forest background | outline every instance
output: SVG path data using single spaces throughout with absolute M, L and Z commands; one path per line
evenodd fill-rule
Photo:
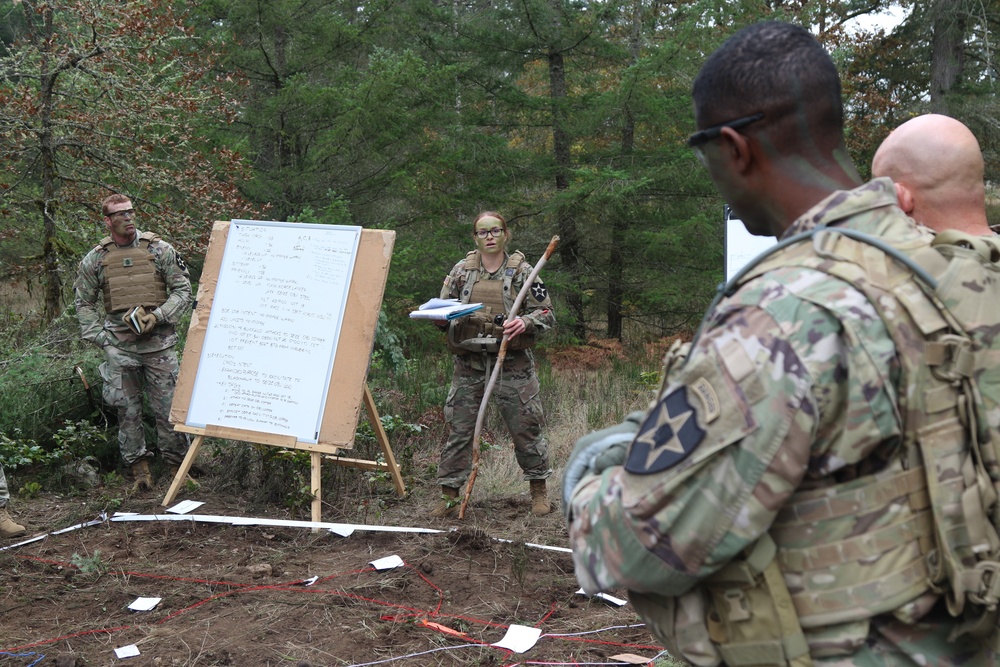
M 850 152 L 866 177 L 874 150 L 891 129 L 915 115 L 932 111 L 957 116 L 979 136 L 991 184 L 1000 170 L 1000 110 L 994 93 L 1000 0 L 605 0 L 457 0 L 206 0 L 195 4 L 162 0 L 0 0 L 0 456 L 22 492 L 32 493 L 31 470 L 77 456 L 96 455 L 103 470 L 115 468 L 114 429 L 99 399 L 99 352 L 79 342 L 70 288 L 80 259 L 105 233 L 98 202 L 111 192 L 127 192 L 139 213 L 138 228 L 160 233 L 182 252 L 197 283 L 213 221 L 242 218 L 358 225 L 397 232 L 371 374 L 386 424 L 419 427 L 444 403 L 449 362 L 437 330 L 407 321 L 407 312 L 437 292 L 448 269 L 472 247 L 471 220 L 482 209 L 502 211 L 514 234 L 513 245 L 534 262 L 554 233 L 562 240 L 544 272 L 561 324 L 541 349 L 543 387 L 556 394 L 546 351 L 620 346 L 622 362 L 600 372 L 605 386 L 616 376 L 632 389 L 586 413 L 581 429 L 602 427 L 637 405 L 654 381 L 663 338 L 691 335 L 723 276 L 723 203 L 684 140 L 695 128 L 689 88 L 704 58 L 740 26 L 768 18 L 806 24 L 832 52 L 842 75 Z M 890 31 L 858 29 L 858 21 L 892 8 L 901 19 Z M 440 442 L 416 438 L 412 446 L 434 452 Z M 991 223 L 1000 222 L 1000 210 L 990 203 Z

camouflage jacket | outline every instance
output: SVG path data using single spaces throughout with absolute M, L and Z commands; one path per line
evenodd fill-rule
M 547 289 L 539 276 L 534 282 L 522 304 L 520 316 L 525 322 L 526 328 L 525 333 L 539 335 L 555 326 L 555 316 Z M 459 299 L 465 286 L 467 271 L 465 267 L 466 259 L 462 258 L 452 269 L 444 281 L 440 295 L 444 299 Z M 530 263 L 524 261 L 518 266 L 511 285 L 514 298 L 518 294 L 533 269 Z M 504 264 L 494 273 L 490 273 L 480 264 L 478 280 L 503 280 L 503 275 L 509 255 L 505 253 Z
M 105 283 L 104 268 L 102 264 L 106 251 L 99 245 L 93 248 L 80 263 L 74 284 L 75 302 L 82 338 L 102 347 L 110 343 L 124 350 L 139 353 L 155 352 L 176 345 L 177 339 L 175 325 L 192 304 L 192 290 L 187 267 L 180 255 L 170 244 L 162 240 L 149 244 L 149 252 L 154 255 L 156 269 L 166 282 L 167 301 L 153 311 L 159 323 L 148 335 L 140 337 L 131 332 L 119 318 L 111 314 L 103 314 L 103 307 L 99 308 L 98 301 L 103 301 L 102 291 Z M 142 231 L 136 230 L 136 236 L 131 246 L 138 246 Z
M 898 448 L 902 434 L 899 400 L 900 366 L 897 351 L 884 324 L 867 298 L 850 284 L 809 268 L 781 267 L 750 280 L 709 314 L 685 364 L 673 370 L 630 447 L 624 464 L 584 478 L 573 491 L 569 509 L 569 530 L 577 577 L 589 593 L 623 587 L 636 592 L 670 598 L 681 596 L 738 556 L 770 530 L 780 510 L 796 491 L 874 472 Z M 882 237 L 887 220 L 902 218 L 890 180 L 881 178 L 856 189 L 834 193 L 796 220 L 785 233 L 786 238 L 821 225 L 842 226 Z M 929 234 L 911 223 L 898 226 L 893 242 L 907 242 Z

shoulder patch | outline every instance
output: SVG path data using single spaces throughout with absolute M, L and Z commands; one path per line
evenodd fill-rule
M 543 283 L 539 281 L 536 281 L 532 283 L 530 290 L 534 299 L 539 302 L 543 302 L 548 296 L 547 290 Z
M 183 271 L 187 271 L 187 267 L 179 252 L 175 252 L 175 257 L 177 266 Z
M 648 415 L 631 446 L 624 467 L 627 472 L 640 475 L 659 473 L 672 467 L 687 457 L 705 438 L 705 430 L 699 426 L 698 412 L 688 398 L 688 388 L 682 385 L 658 402 Z
M 705 377 L 701 377 L 690 385 L 691 391 L 701 400 L 704 410 L 702 416 L 706 425 L 714 421 L 721 413 L 720 402 L 717 394 L 711 383 Z

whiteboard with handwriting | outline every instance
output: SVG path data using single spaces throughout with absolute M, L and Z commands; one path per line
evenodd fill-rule
M 233 220 L 229 230 L 186 422 L 190 426 L 212 425 L 293 436 L 299 441 L 316 443 L 318 439 L 362 227 Z

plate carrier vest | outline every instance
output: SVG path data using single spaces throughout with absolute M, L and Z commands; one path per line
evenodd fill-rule
M 671 648 L 699 666 L 809 666 L 817 658 L 851 654 L 865 643 L 871 617 L 890 612 L 903 621 L 917 621 L 943 595 L 950 615 L 961 618 L 952 636 L 972 635 L 996 652 L 1000 645 L 1000 393 L 1000 237 L 977 237 L 954 231 L 941 232 L 930 246 L 922 239 L 894 245 L 852 229 L 821 227 L 783 241 L 743 270 L 724 290 L 729 296 L 748 281 L 778 267 L 803 267 L 826 273 L 859 289 L 877 310 L 899 352 L 902 441 L 883 469 L 847 482 L 799 490 L 779 512 L 770 532 L 744 553 L 679 599 L 632 593 L 633 605 L 646 617 L 657 614 L 666 621 L 657 634 Z M 803 533 L 816 540 L 809 548 L 785 547 L 793 541 L 801 544 Z M 871 516 L 870 525 L 857 520 L 858 515 Z
M 104 268 L 105 278 L 103 289 L 105 308 L 108 313 L 124 311 L 137 306 L 150 308 L 162 305 L 167 299 L 166 283 L 155 266 L 155 257 L 148 249 L 151 244 L 161 239 L 153 232 L 145 232 L 140 235 L 138 245 L 123 248 L 118 246 L 109 235 L 100 241 L 99 245 L 106 253 L 101 263 Z
M 512 307 L 515 296 L 512 292 L 513 277 L 521 263 L 525 261 L 524 255 L 519 251 L 512 253 L 507 260 L 502 280 L 479 280 L 481 256 L 479 251 L 470 251 L 465 258 L 465 279 L 459 299 L 461 303 L 482 303 L 484 308 L 469 315 L 452 321 L 447 331 L 447 346 L 452 353 L 460 355 L 472 353 L 489 353 L 496 354 L 499 350 L 503 333 L 502 319 L 497 323 L 497 314 L 506 317 Z M 523 333 L 509 341 L 507 350 L 511 351 L 527 349 L 534 346 L 536 339 L 534 334 Z

